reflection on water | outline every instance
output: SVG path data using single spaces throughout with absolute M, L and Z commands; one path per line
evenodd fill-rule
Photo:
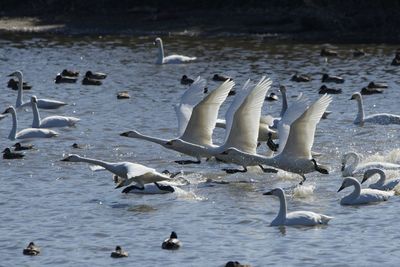
M 393 162 L 399 161 L 397 152 L 389 153 L 398 147 L 399 126 L 367 125 L 361 128 L 352 124 L 356 111 L 356 103 L 349 100 L 351 94 L 373 81 L 387 82 L 389 87 L 382 95 L 365 96 L 366 114 L 382 112 L 398 113 L 399 85 L 399 69 L 389 65 L 396 47 L 385 45 L 335 45 L 341 56 L 326 60 L 319 56 L 321 45 L 268 43 L 258 36 L 231 38 L 164 38 L 166 54 L 179 53 L 198 57 L 196 64 L 155 66 L 156 50 L 152 43 L 153 38 L 103 37 L 65 37 L 0 40 L 3 91 L 0 100 L 0 110 L 16 102 L 16 91 L 6 88 L 7 74 L 19 69 L 33 88 L 25 93 L 25 101 L 32 94 L 64 101 L 70 104 L 62 109 L 43 111 L 43 115 L 72 115 L 81 119 L 75 128 L 61 129 L 59 138 L 48 140 L 31 140 L 37 149 L 27 152 L 24 161 L 0 161 L 0 208 L 2 221 L 0 245 L 3 266 L 89 266 L 110 266 L 113 262 L 108 253 L 118 244 L 133 256 L 118 263 L 129 267 L 136 263 L 145 266 L 157 266 L 155 259 L 163 259 L 163 266 L 218 266 L 232 259 L 258 266 L 273 265 L 358 265 L 395 264 L 398 240 L 396 208 L 400 202 L 396 197 L 382 204 L 357 208 L 339 206 L 339 198 L 352 189 L 336 194 L 342 179 L 339 169 L 341 155 L 348 151 L 356 151 L 374 160 L 376 152 Z M 275 187 L 294 188 L 301 177 L 282 172 L 264 175 L 258 168 L 249 168 L 249 173 L 228 175 L 220 170 L 227 165 L 212 161 L 198 165 L 178 166 L 172 160 L 188 158 L 154 144 L 118 136 L 123 131 L 136 129 L 150 135 L 166 138 L 177 136 L 177 124 L 173 107 L 187 86 L 178 83 L 183 73 L 193 78 L 199 75 L 209 80 L 209 89 L 218 86 L 210 79 L 216 72 L 234 77 L 238 88 L 249 78 L 257 81 L 261 75 L 270 76 L 274 82 L 271 91 L 277 93 L 280 84 L 286 84 L 290 101 L 301 92 L 312 100 L 317 99 L 323 73 L 343 76 L 345 84 L 329 86 L 343 89 L 343 94 L 334 96 L 329 109 L 333 113 L 318 125 L 313 151 L 322 153 L 319 161 L 330 166 L 330 175 L 308 174 L 305 187 L 288 191 L 288 210 L 311 210 L 335 217 L 328 227 L 310 229 L 286 227 L 283 236 L 279 229 L 268 226 L 278 210 L 278 199 L 263 197 L 262 192 Z M 170 195 L 124 195 L 113 188 L 112 176 L 107 172 L 92 172 L 87 164 L 70 164 L 58 161 L 70 152 L 111 161 L 127 160 L 144 164 L 159 170 L 184 171 L 183 177 L 192 183 L 181 187 L 190 197 L 174 197 Z M 54 77 L 65 68 L 76 69 L 82 74 L 89 70 L 105 72 L 109 75 L 102 86 L 96 87 L 73 84 L 54 84 Z M 173 255 L 160 249 L 161 240 L 173 230 L 178 232 L 185 247 Z M 11 126 L 11 118 L 0 120 L 0 150 L 15 143 L 6 139 Z M 22 256 L 21 251 L 30 240 L 42 246 L 43 254 L 35 259 Z M 32 118 L 30 109 L 18 112 L 19 130 L 30 126 Z M 280 102 L 266 102 L 262 113 L 277 116 L 280 110 Z M 310 83 L 293 83 L 289 78 L 295 73 L 311 75 Z M 208 179 L 228 181 L 256 181 L 249 183 L 216 183 L 208 187 L 203 183 Z M 357 59 L 352 57 L 352 48 L 364 48 L 368 55 Z M 117 100 L 116 93 L 127 90 L 132 97 L 127 100 Z M 214 139 L 216 143 L 223 141 L 225 131 L 216 129 Z M 228 98 L 220 113 L 221 118 L 233 98 Z M 71 148 L 72 143 L 84 144 L 83 150 Z M 260 153 L 266 153 L 266 146 L 260 146 Z

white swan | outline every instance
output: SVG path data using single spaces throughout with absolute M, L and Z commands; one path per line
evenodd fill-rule
M 42 120 L 40 117 L 39 111 L 37 105 L 37 100 L 36 96 L 32 96 L 31 101 L 33 116 L 32 128 L 46 128 L 59 127 L 63 127 L 74 126 L 80 119 L 74 117 L 58 116 L 49 116 Z
M 117 176 L 119 180 L 115 188 L 119 188 L 125 186 L 127 186 L 133 182 L 135 182 L 140 188 L 144 188 L 144 184 L 170 180 L 170 177 L 162 173 L 157 172 L 155 169 L 144 166 L 140 164 L 128 162 L 108 162 L 100 160 L 83 157 L 75 154 L 71 154 L 60 161 L 75 162 L 84 162 L 100 166 L 104 168 Z
M 2 113 L 4 114 L 11 113 L 13 121 L 13 125 L 8 137 L 11 140 L 21 139 L 34 138 L 48 138 L 53 137 L 58 135 L 59 134 L 55 131 L 47 129 L 27 128 L 18 132 L 17 133 L 17 128 L 18 124 L 16 112 L 14 108 L 15 107 L 10 106 Z
M 377 168 L 388 170 L 393 170 L 400 169 L 400 165 L 398 164 L 391 163 L 387 162 L 370 162 L 360 163 L 360 156 L 358 153 L 352 152 L 348 152 L 342 156 L 342 168 L 341 166 L 342 176 L 345 177 L 350 176 L 354 176 L 360 174 L 364 172 L 368 169 Z M 351 159 L 355 160 L 349 164 L 348 163 L 350 159 Z
M 378 181 L 374 183 L 369 185 L 369 188 L 387 191 L 392 190 L 400 183 L 400 178 L 391 180 L 386 183 L 386 176 L 385 172 L 381 169 L 375 168 L 367 170 L 364 174 L 363 179 L 361 183 L 363 183 L 369 179 L 372 175 L 378 174 L 380 177 Z
M 163 42 L 162 42 L 161 38 L 156 38 L 155 41 L 155 43 L 158 47 L 158 55 L 157 59 L 156 64 L 175 64 L 188 63 L 193 61 L 196 60 L 196 57 L 189 57 L 180 55 L 176 55 L 164 56 Z
M 203 90 L 205 86 L 205 80 L 198 77 L 195 81 L 183 95 L 180 104 L 175 107 L 178 119 L 179 137 L 171 140 L 162 139 L 144 135 L 136 131 L 128 131 L 119 135 L 132 138 L 138 138 L 159 144 L 168 149 L 171 149 L 190 156 L 197 158 L 197 161 L 176 161 L 179 163 L 184 164 L 201 162 L 201 157 L 191 149 L 186 146 L 176 146 L 170 141 L 179 139 L 187 142 L 205 146 L 212 146 L 212 134 L 220 107 L 226 98 L 229 92 L 235 84 L 233 81 L 227 81 L 223 83 L 216 89 L 203 98 Z
M 364 112 L 362 97 L 360 93 L 357 92 L 352 95 L 350 99 L 353 100 L 353 99 L 357 100 L 358 108 L 358 112 L 356 117 L 354 121 L 354 124 L 363 126 L 362 125 L 365 123 L 372 123 L 384 125 L 393 124 L 400 124 L 400 115 L 396 115 L 392 114 L 384 113 L 370 115 L 365 117 Z
M 235 148 L 230 148 L 222 153 L 231 159 L 229 161 L 243 166 L 266 165 L 274 167 L 290 172 L 296 173 L 304 177 L 302 182 L 306 179 L 304 174 L 315 171 L 325 174 L 329 174 L 326 168 L 320 167 L 312 157 L 311 150 L 314 142 L 314 138 L 316 127 L 326 109 L 332 100 L 331 96 L 325 95 L 318 100 L 309 107 L 307 103 L 307 99 L 302 96 L 295 101 L 287 110 L 279 125 L 278 129 L 280 142 L 278 154 L 273 157 L 267 157 L 259 155 L 252 155 L 239 150 Z
M 343 181 L 341 186 L 338 191 L 339 192 L 347 187 L 354 186 L 354 191 L 350 194 L 342 198 L 340 204 L 343 205 L 357 205 L 366 204 L 374 202 L 379 202 L 388 200 L 390 196 L 394 196 L 394 191 L 383 191 L 375 189 L 361 189 L 361 185 L 359 181 L 354 178 L 350 177 L 346 177 Z
M 275 219 L 271 222 L 270 226 L 280 226 L 284 225 L 291 226 L 314 226 L 318 225 L 327 224 L 333 217 L 328 216 L 309 211 L 298 211 L 287 213 L 287 205 L 286 198 L 284 192 L 281 188 L 276 188 L 271 191 L 264 193 L 264 195 L 273 195 L 279 197 L 280 203 L 280 208 L 278 214 Z
M 19 82 L 18 93 L 17 99 L 16 102 L 16 108 L 24 107 L 27 106 L 31 105 L 31 101 L 25 102 L 23 100 L 23 75 L 21 71 L 15 71 L 15 72 L 7 76 L 13 76 L 17 78 Z M 38 98 L 37 103 L 38 108 L 45 109 L 54 109 L 67 105 L 66 103 L 59 101 L 47 99 L 39 99 Z

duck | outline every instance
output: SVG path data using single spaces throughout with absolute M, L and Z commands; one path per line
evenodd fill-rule
M 364 50 L 362 49 L 355 49 L 353 52 L 353 57 L 358 57 L 365 56 L 366 54 Z
M 311 78 L 308 76 L 303 74 L 297 75 L 299 74 L 296 74 L 291 77 L 291 81 L 300 82 L 307 82 L 311 81 Z
M 2 113 L 5 114 L 11 113 L 13 121 L 13 125 L 8 137 L 8 139 L 13 140 L 19 139 L 36 138 L 49 138 L 53 137 L 58 136 L 58 132 L 49 129 L 27 128 L 18 132 L 17 131 L 18 122 L 17 119 L 16 111 L 14 107 L 10 106 Z
M 194 80 L 190 78 L 189 79 L 187 75 L 183 75 L 180 81 L 181 84 L 184 85 L 191 85 L 194 81 Z
M 394 189 L 400 182 L 400 178 L 395 179 L 391 180 L 386 183 L 386 175 L 383 169 L 376 168 L 372 168 L 365 171 L 362 182 L 360 183 L 362 184 L 375 174 L 378 174 L 380 177 L 378 181 L 374 183 L 369 185 L 369 188 L 374 189 L 382 190 L 385 191 L 389 191 Z
M 31 105 L 31 101 L 25 102 L 23 100 L 23 90 L 21 85 L 23 84 L 23 75 L 21 71 L 16 71 L 11 74 L 7 76 L 13 76 L 17 78 L 19 83 L 18 94 L 16 102 L 16 108 L 19 108 Z M 56 109 L 66 105 L 68 104 L 60 101 L 48 99 L 38 99 L 38 103 L 37 101 L 38 108 L 45 109 Z
M 324 73 L 326 74 L 323 74 L 322 78 L 322 82 L 325 83 L 331 83 L 329 82 L 338 83 L 344 83 L 344 79 L 342 77 L 336 76 L 332 76 L 328 74 Z
M 250 265 L 246 264 L 241 264 L 240 262 L 236 261 L 228 261 L 225 265 L 225 267 L 251 267 Z
M 138 187 L 143 188 L 145 184 L 157 182 L 162 181 L 166 181 L 170 180 L 170 177 L 164 174 L 158 172 L 154 169 L 145 166 L 140 164 L 128 162 L 108 162 L 101 160 L 84 157 L 74 154 L 70 154 L 65 158 L 60 161 L 67 162 L 84 162 L 103 167 L 105 169 L 117 176 L 118 176 L 118 182 L 115 188 L 119 188 L 125 186 L 127 186 L 134 182 L 136 183 Z
M 8 82 L 7 87 L 12 89 L 14 90 L 18 90 L 19 86 L 19 82 L 15 80 L 12 77 Z M 25 82 L 23 82 L 23 90 L 29 90 L 33 87 L 30 85 L 29 85 Z
M 194 57 L 191 57 L 179 55 L 174 55 L 166 56 L 165 58 L 164 54 L 163 43 L 161 38 L 157 37 L 155 40 L 154 44 L 158 46 L 158 56 L 156 62 L 156 64 L 176 64 L 189 63 L 194 61 L 198 58 Z
M 32 96 L 31 98 L 31 102 L 33 115 L 32 128 L 45 128 L 62 127 L 66 127 L 75 126 L 75 125 L 80 119 L 74 117 L 60 116 L 50 116 L 43 119 L 40 118 L 40 114 L 38 109 L 37 106 L 37 100 L 36 96 Z
M 387 201 L 390 197 L 394 195 L 394 191 L 385 191 L 374 189 L 361 189 L 361 185 L 359 181 L 352 177 L 346 177 L 343 181 L 341 186 L 337 192 L 339 192 L 345 188 L 352 186 L 354 186 L 354 191 L 350 194 L 342 198 L 340 202 L 341 205 L 360 205 L 372 203 L 377 202 Z
M 322 48 L 324 49 L 321 49 L 320 56 L 327 57 L 334 57 L 338 56 L 338 52 L 334 50 L 326 48 Z
M 117 99 L 130 99 L 130 95 L 129 95 L 128 91 L 120 91 L 122 92 L 118 92 L 117 95 Z
M 270 102 L 275 101 L 277 101 L 279 99 L 277 95 L 273 92 L 272 92 L 267 96 L 266 96 L 265 100 Z
M 84 77 L 82 81 L 82 85 L 94 85 L 98 86 L 102 85 L 102 82 L 101 81 L 86 77 Z
M 400 59 L 398 58 L 394 58 L 391 63 L 392 66 L 399 66 L 400 64 Z
M 24 146 L 20 143 L 18 142 L 13 145 L 15 151 L 17 151 L 30 150 L 34 148 L 34 145 L 30 144 L 24 145 Z
M 61 73 L 62 76 L 73 77 L 77 77 L 79 76 L 79 72 L 77 71 L 72 70 L 64 69 Z
M 360 163 L 361 159 L 359 158 L 361 158 L 359 154 L 355 152 L 348 152 L 342 156 L 341 163 L 341 168 L 342 176 L 345 177 L 350 176 L 354 176 L 363 173 L 365 170 L 374 168 L 378 168 L 386 170 L 400 170 L 400 165 L 398 164 L 391 163 L 387 162 L 370 162 Z M 354 161 L 349 164 L 348 164 L 351 158 Z
M 171 250 L 176 250 L 180 248 L 182 244 L 181 243 L 178 239 L 176 232 L 173 231 L 168 239 L 165 239 L 162 244 L 162 249 Z
M 380 94 L 384 92 L 384 90 L 380 88 L 374 88 L 364 87 L 360 90 L 360 94 L 363 95 L 367 95 Z
M 322 85 L 319 90 L 319 94 L 340 94 L 342 93 L 342 89 L 329 88 L 325 85 Z
M 387 83 L 380 83 L 371 81 L 367 86 L 367 88 L 379 88 L 383 89 L 388 88 L 388 87 Z
M 128 257 L 128 253 L 126 251 L 122 250 L 121 246 L 116 246 L 115 251 L 111 252 L 111 255 L 109 255 L 113 258 L 119 258 Z
M 55 79 L 55 83 L 57 84 L 62 83 L 76 83 L 77 79 L 76 77 L 63 76 L 59 74 L 58 74 Z
M 71 147 L 77 149 L 82 149 L 83 147 L 83 146 L 76 143 L 73 143 Z
M 276 188 L 262 195 L 273 195 L 278 197 L 280 201 L 280 208 L 278 214 L 275 218 L 271 223 L 270 226 L 310 226 L 323 225 L 327 224 L 333 217 L 309 211 L 298 211 L 287 213 L 287 205 L 286 198 L 284 192 L 282 188 Z
M 2 153 L 3 153 L 3 159 L 21 159 L 26 155 L 19 153 L 11 152 L 10 148 L 5 148 Z
M 26 248 L 22 250 L 24 255 L 34 256 L 39 255 L 41 250 L 40 249 L 39 247 L 34 244 L 34 242 L 30 242 Z
M 166 184 L 155 182 L 151 184 L 147 184 L 143 187 L 140 187 L 136 185 L 132 185 L 124 188 L 121 193 L 126 193 L 147 194 L 160 194 L 173 193 L 177 190 L 173 186 Z
M 211 79 L 214 81 L 221 81 L 223 82 L 229 80 L 227 81 L 231 81 L 233 80 L 232 77 L 222 74 L 214 74 L 213 78 Z
M 107 76 L 107 74 L 99 72 L 97 72 L 87 71 L 85 74 L 85 78 L 100 80 L 101 79 L 105 79 Z
M 357 102 L 358 107 L 358 111 L 355 119 L 353 123 L 357 125 L 363 126 L 365 122 L 366 123 L 371 123 L 383 125 L 396 124 L 400 124 L 400 115 L 385 113 L 371 114 L 373 115 L 365 116 L 364 113 L 363 102 L 361 94 L 357 92 L 354 92 L 351 97 L 350 100 L 356 100 Z

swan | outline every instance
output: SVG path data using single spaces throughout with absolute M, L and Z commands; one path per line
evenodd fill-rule
M 18 108 L 28 106 L 32 103 L 28 102 L 24 102 L 23 99 L 23 90 L 22 86 L 23 82 L 23 75 L 21 71 L 16 71 L 11 74 L 7 76 L 13 76 L 17 78 L 19 82 L 18 93 L 17 99 L 16 102 L 16 108 Z M 37 101 L 38 108 L 45 109 L 54 109 L 67 105 L 66 103 L 59 101 L 47 99 L 38 99 L 38 103 Z
M 100 160 L 83 157 L 75 154 L 71 154 L 60 161 L 73 162 L 84 162 L 100 166 L 104 168 L 120 178 L 115 188 L 119 188 L 125 186 L 127 186 L 133 182 L 135 182 L 140 188 L 144 188 L 144 184 L 170 180 L 170 177 L 164 174 L 158 172 L 154 169 L 145 166 L 140 164 L 128 162 L 108 162 Z
M 162 249 L 173 250 L 179 249 L 181 247 L 181 243 L 178 239 L 176 232 L 173 231 L 168 239 L 165 239 L 162 244 Z
M 341 186 L 338 191 L 339 192 L 347 187 L 354 186 L 354 191 L 350 194 L 342 198 L 340 202 L 341 205 L 357 205 L 366 204 L 374 202 L 379 202 L 388 200 L 390 196 L 394 196 L 394 191 L 385 191 L 374 189 L 361 189 L 361 185 L 359 181 L 354 178 L 350 177 L 346 177 L 343 181 Z
M 177 189 L 173 186 L 166 184 L 154 182 L 155 183 L 150 184 L 146 184 L 145 186 L 141 188 L 136 185 L 132 185 L 127 187 L 123 189 L 122 193 L 127 193 L 146 194 L 159 194 L 174 193 Z
M 40 248 L 33 243 L 35 242 L 30 242 L 27 247 L 28 248 L 23 249 L 23 253 L 24 255 L 35 256 L 39 254 L 40 254 Z
M 113 258 L 117 258 L 128 257 L 128 253 L 126 251 L 122 250 L 121 246 L 116 246 L 115 251 L 111 252 L 111 255 L 109 255 Z
M 391 163 L 385 162 L 370 162 L 360 163 L 360 156 L 358 153 L 352 152 L 348 152 L 342 156 L 341 166 L 342 176 L 344 177 L 357 175 L 362 173 L 366 170 L 368 169 L 377 168 L 388 170 L 395 170 L 400 169 L 400 165 L 398 164 Z M 348 163 L 351 158 L 355 161 L 349 164 Z
M 46 128 L 59 127 L 63 127 L 74 126 L 80 119 L 74 117 L 58 116 L 50 116 L 43 119 L 40 118 L 39 109 L 38 111 L 37 104 L 37 100 L 36 96 L 32 96 L 31 101 L 33 116 L 32 128 Z
M 17 131 L 17 127 L 18 125 L 16 112 L 14 107 L 10 106 L 2 113 L 4 114 L 11 113 L 13 121 L 13 125 L 8 137 L 11 140 L 21 139 L 34 138 L 48 138 L 53 137 L 58 135 L 59 134 L 55 131 L 47 129 L 27 128 L 18 132 Z
M 372 123 L 384 125 L 393 124 L 400 124 L 400 116 L 398 115 L 390 114 L 386 113 L 376 114 L 370 115 L 365 117 L 364 112 L 362 97 L 360 93 L 356 92 L 351 96 L 350 100 L 357 100 L 358 106 L 358 112 L 356 117 L 354 121 L 354 124 L 363 126 L 362 125 L 365 123 Z
M 163 42 L 162 42 L 161 38 L 156 38 L 155 41 L 155 43 L 158 47 L 158 57 L 156 63 L 157 64 L 175 64 L 188 63 L 193 61 L 197 59 L 196 57 L 190 57 L 179 55 L 172 55 L 165 57 L 164 56 Z
M 363 179 L 361 183 L 363 183 L 369 179 L 372 175 L 378 174 L 380 177 L 378 181 L 374 183 L 369 185 L 369 188 L 387 191 L 392 190 L 400 183 L 400 178 L 391 180 L 386 183 L 385 184 L 386 179 L 386 175 L 384 171 L 382 169 L 376 168 L 372 168 L 374 169 L 368 169 L 364 174 Z
M 271 222 L 270 226 L 280 226 L 284 225 L 291 226 L 314 226 L 323 224 L 327 224 L 333 217 L 328 216 L 309 211 L 298 211 L 287 213 L 287 205 L 286 198 L 284 192 L 281 188 L 276 188 L 272 190 L 263 194 L 264 195 L 273 195 L 278 197 L 280 201 L 280 208 L 278 214 L 275 219 Z
M 136 131 L 130 131 L 119 134 L 122 136 L 141 139 L 156 143 L 168 149 L 171 149 L 187 155 L 195 157 L 198 161 L 185 160 L 176 162 L 180 164 L 199 163 L 201 162 L 201 157 L 191 149 L 186 146 L 175 146 L 171 140 L 180 140 L 204 146 L 212 146 L 212 134 L 215 124 L 220 106 L 223 103 L 231 89 L 236 84 L 232 81 L 226 81 L 217 88 L 204 97 L 203 90 L 207 81 L 198 77 L 192 85 L 184 93 L 179 104 L 175 108 L 178 119 L 178 123 L 179 137 L 170 140 L 162 139 L 144 135 Z
M 332 100 L 332 96 L 324 95 L 310 106 L 307 103 L 307 99 L 301 96 L 288 108 L 279 124 L 278 130 L 280 142 L 278 154 L 273 157 L 267 157 L 256 154 L 252 155 L 234 148 L 230 148 L 223 152 L 230 160 L 229 161 L 243 166 L 266 165 L 287 171 L 299 174 L 304 179 L 299 183 L 302 184 L 306 179 L 305 174 L 310 172 L 317 171 L 324 174 L 328 174 L 328 170 L 324 167 L 319 166 L 316 161 L 312 156 L 311 149 L 314 142 L 314 138 L 316 127 L 326 109 Z

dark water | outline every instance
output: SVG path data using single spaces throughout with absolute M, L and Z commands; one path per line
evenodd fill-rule
M 400 201 L 396 196 L 383 204 L 359 207 L 341 207 L 339 199 L 351 189 L 336 193 L 341 183 L 340 156 L 348 151 L 357 151 L 367 156 L 392 153 L 386 158 L 394 162 L 398 157 L 399 126 L 366 126 L 361 128 L 352 124 L 356 111 L 356 103 L 348 100 L 354 91 L 358 91 L 370 81 L 384 81 L 390 85 L 384 94 L 365 97 L 366 114 L 382 112 L 399 113 L 399 69 L 389 65 L 396 47 L 385 45 L 361 45 L 369 55 L 355 60 L 351 55 L 352 45 L 336 46 L 342 56 L 326 61 L 318 55 L 322 45 L 274 44 L 264 42 L 261 37 L 212 39 L 164 38 L 166 54 L 176 53 L 199 57 L 195 64 L 155 66 L 156 49 L 152 44 L 153 38 L 114 38 L 55 38 L 0 41 L 1 82 L 3 88 L 0 100 L 0 110 L 15 102 L 17 92 L 6 88 L 7 74 L 22 69 L 26 81 L 33 85 L 33 89 L 25 92 L 25 101 L 32 95 L 66 101 L 69 105 L 58 110 L 41 112 L 42 117 L 50 115 L 72 115 L 82 119 L 75 128 L 59 129 L 60 136 L 54 139 L 31 141 L 38 149 L 27 152 L 24 160 L 0 161 L 0 250 L 1 266 L 109 266 L 116 263 L 122 266 L 221 266 L 230 259 L 257 266 L 274 265 L 278 266 L 303 265 L 325 266 L 396 265 L 399 257 L 397 224 Z M 280 84 L 288 85 L 289 104 L 301 91 L 312 100 L 317 100 L 323 72 L 343 76 L 347 81 L 342 85 L 329 86 L 343 89 L 344 93 L 335 97 L 328 109 L 333 111 L 328 120 L 323 120 L 318 126 L 313 150 L 323 153 L 319 160 L 332 166 L 330 175 L 310 174 L 304 187 L 288 193 L 288 210 L 313 210 L 335 217 L 327 227 L 281 229 L 268 226 L 278 210 L 278 200 L 261 195 L 264 191 L 277 186 L 291 187 L 297 184 L 300 178 L 286 173 L 264 174 L 254 167 L 246 174 L 227 175 L 219 169 L 227 165 L 214 162 L 182 167 L 174 163 L 181 156 L 151 143 L 118 136 L 123 131 L 135 129 L 147 134 L 164 138 L 176 137 L 177 123 L 173 108 L 186 88 L 178 82 L 183 73 L 193 77 L 200 75 L 208 79 L 210 89 L 218 85 L 210 79 L 214 73 L 222 73 L 233 76 L 238 88 L 249 78 L 257 81 L 263 74 L 275 81 L 271 90 L 275 92 Z M 191 184 L 183 187 L 184 192 L 168 195 L 124 195 L 115 189 L 109 172 L 91 172 L 87 164 L 68 164 L 58 161 L 70 152 L 104 160 L 137 162 L 161 170 L 182 171 Z M 55 75 L 65 68 L 76 69 L 83 73 L 87 70 L 107 72 L 109 76 L 101 87 L 85 86 L 79 84 L 54 84 Z M 161 251 L 161 242 L 172 230 L 176 231 L 184 245 L 178 252 Z M 7 139 L 12 119 L 6 118 L 0 121 L 0 149 L 15 143 Z M 40 257 L 23 257 L 22 250 L 31 240 L 43 248 Z M 30 109 L 18 112 L 19 130 L 30 126 L 32 118 Z M 209 186 L 203 183 L 208 178 L 220 178 L 230 181 L 246 180 L 254 182 Z M 131 254 L 129 258 L 117 260 L 108 257 L 116 245 L 120 245 Z M 309 83 L 292 83 L 289 78 L 296 72 L 309 74 L 314 79 Z M 278 116 L 281 102 L 273 103 L 266 102 L 262 113 Z M 128 100 L 117 100 L 116 93 L 127 89 L 132 98 Z M 217 128 L 214 141 L 221 142 L 225 131 Z M 221 118 L 231 101 L 230 97 L 219 112 Z M 74 142 L 86 146 L 80 150 L 70 148 Z

